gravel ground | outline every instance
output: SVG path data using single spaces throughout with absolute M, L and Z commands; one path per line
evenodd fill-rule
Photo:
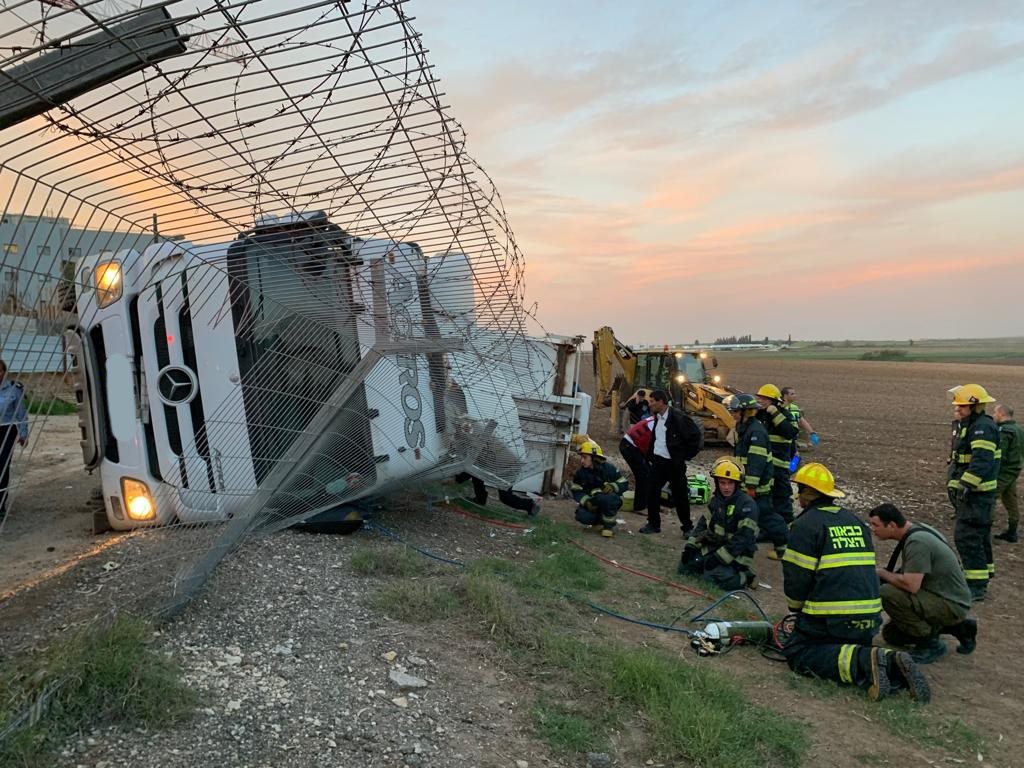
M 178 619 L 154 635 L 155 646 L 181 663 L 188 683 L 202 699 L 194 720 L 157 734 L 110 728 L 83 735 L 63 750 L 60 764 L 112 768 L 116 766 L 193 766 L 201 763 L 259 768 L 302 766 L 445 768 L 553 764 L 527 729 L 528 712 L 520 712 L 518 684 L 487 656 L 493 652 L 469 638 L 444 631 L 441 624 L 415 626 L 391 621 L 363 605 L 360 597 L 385 582 L 354 575 L 347 561 L 358 547 L 391 547 L 389 539 L 368 531 L 352 537 L 318 536 L 287 532 L 250 543 L 220 566 L 202 596 Z M 515 557 L 517 532 L 493 531 L 446 514 L 445 532 L 467 538 L 445 554 L 455 558 L 490 553 Z M 407 509 L 403 520 L 384 520 L 389 525 L 404 522 L 403 535 L 434 548 L 438 514 Z

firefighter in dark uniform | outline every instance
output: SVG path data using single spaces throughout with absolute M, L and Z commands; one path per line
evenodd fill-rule
M 790 464 L 792 457 L 793 444 L 799 434 L 799 426 L 793 423 L 787 411 L 782 405 L 782 394 L 778 387 L 772 384 L 765 384 L 757 391 L 757 398 L 762 410 L 757 414 L 768 430 L 774 471 L 772 494 L 772 505 L 774 510 L 788 526 L 793 519 L 792 490 L 790 480 Z
M 771 460 L 769 436 L 764 424 L 757 418 L 759 403 L 754 396 L 744 393 L 738 393 L 727 398 L 725 404 L 736 420 L 737 439 L 734 448 L 734 457 L 744 473 L 744 491 L 756 502 L 758 513 L 756 520 L 762 540 L 771 542 L 774 548 L 768 557 L 779 560 L 785 551 L 788 533 L 786 523 L 774 512 L 771 493 L 774 471 Z
M 995 400 L 978 384 L 968 384 L 952 389 L 955 421 L 952 450 L 948 468 L 947 492 L 956 512 L 954 540 L 974 600 L 985 600 L 989 578 L 994 574 L 991 532 L 1001 454 L 999 430 L 993 419 L 984 412 L 984 405 Z
M 791 525 L 789 543 L 783 561 L 784 590 L 789 608 L 796 614 L 794 629 L 782 649 L 792 670 L 800 674 L 866 688 L 869 698 L 876 701 L 901 688 L 907 688 L 914 699 L 924 702 L 930 699 L 929 685 L 908 652 L 871 647 L 872 639 L 880 626 L 881 602 L 870 528 L 855 515 L 835 502 L 846 494 L 836 489 L 833 474 L 821 463 L 810 463 L 797 470 L 794 479 L 798 487 L 798 500 L 804 511 Z
M 757 524 L 757 505 L 741 488 L 742 471 L 737 463 L 724 457 L 717 460 L 711 472 L 715 485 L 715 492 L 708 506 L 707 513 L 698 520 L 690 537 L 684 547 L 678 569 L 678 573 L 699 576 L 725 590 L 736 590 L 750 585 L 755 578 L 751 568 L 756 550 Z
M 575 513 L 576 521 L 588 526 L 601 525 L 601 535 L 608 538 L 613 537 L 616 523 L 616 516 L 622 505 L 622 495 L 628 487 L 628 482 L 613 464 L 607 462 L 600 446 L 595 441 L 587 441 L 580 446 L 581 466 L 574 474 L 570 489 L 573 497 L 579 505 Z

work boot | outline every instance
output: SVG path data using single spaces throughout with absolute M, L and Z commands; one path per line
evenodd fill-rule
M 1011 527 L 1005 531 L 992 537 L 1009 543 L 1018 543 L 1018 535 L 1016 527 Z
M 931 698 L 930 687 L 925 676 L 909 653 L 902 651 L 896 651 L 889 654 L 888 676 L 890 681 L 895 681 L 899 686 L 907 689 L 912 699 L 921 703 L 928 703 Z
M 949 634 L 959 641 L 959 645 L 956 649 L 958 653 L 966 655 L 972 653 L 976 647 L 978 627 L 976 619 L 969 618 L 954 625 L 945 627 L 942 631 L 945 634 Z
M 971 593 L 972 602 L 977 602 L 984 601 L 987 596 L 987 583 L 983 584 L 972 581 L 968 581 L 968 585 Z
M 889 664 L 888 653 L 880 647 L 871 647 L 870 652 L 871 682 L 867 690 L 868 698 L 873 701 L 880 701 L 892 692 L 892 688 L 889 678 Z
M 899 648 L 912 648 L 927 640 L 928 638 L 912 635 L 903 630 L 891 620 L 882 627 L 881 632 L 882 638 L 887 645 L 893 646 Z
M 915 649 L 910 650 L 910 655 L 916 664 L 929 664 L 941 658 L 946 652 L 946 648 L 942 640 L 937 636 L 926 639 L 917 645 Z

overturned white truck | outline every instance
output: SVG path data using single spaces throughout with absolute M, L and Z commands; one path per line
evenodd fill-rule
M 109 526 L 121 530 L 157 524 L 224 521 L 255 504 L 265 522 L 283 527 L 400 487 L 466 471 L 496 485 L 537 492 L 557 491 L 571 433 L 585 431 L 590 399 L 577 390 L 579 338 L 531 338 L 478 315 L 487 303 L 465 254 L 449 253 L 426 257 L 414 243 L 357 239 L 318 213 L 264 218 L 229 243 L 203 244 L 169 240 L 141 250 L 87 256 L 77 267 L 79 326 L 66 334 L 76 383 L 85 465 L 99 470 Z

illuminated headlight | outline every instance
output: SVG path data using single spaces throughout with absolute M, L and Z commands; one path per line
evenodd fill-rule
M 683 357 L 683 353 L 678 351 L 674 353 L 674 357 L 678 359 Z
M 713 382 L 717 384 L 718 383 L 720 383 L 722 378 L 721 375 L 714 375 L 713 378 Z
M 682 374 L 678 374 L 675 378 L 676 382 L 681 384 L 686 382 L 686 376 Z
M 123 286 L 121 263 L 117 261 L 107 261 L 97 265 L 94 271 L 94 279 L 97 296 L 98 307 L 104 308 L 121 298 Z
M 139 521 L 152 520 L 155 516 L 155 505 L 147 485 L 140 481 L 130 478 L 122 478 L 121 483 L 122 494 L 129 519 Z
M 699 356 L 700 356 L 700 359 L 706 359 L 707 357 L 707 353 L 705 352 L 701 352 Z

